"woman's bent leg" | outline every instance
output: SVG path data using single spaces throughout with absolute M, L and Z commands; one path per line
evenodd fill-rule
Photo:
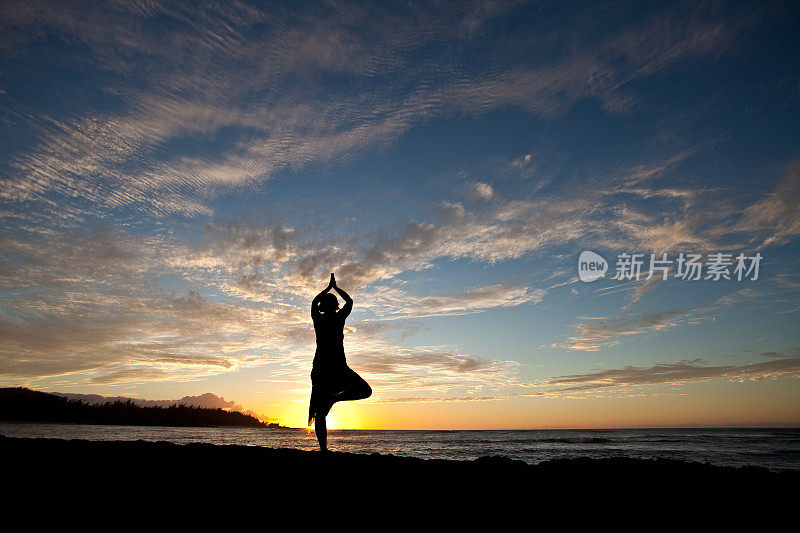
M 372 393 L 372 389 L 367 382 L 351 369 L 348 368 L 348 377 L 346 381 L 346 388 L 337 397 L 337 401 L 361 400 L 370 397 Z

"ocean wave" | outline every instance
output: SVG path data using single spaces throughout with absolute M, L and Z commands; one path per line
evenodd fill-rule
M 601 437 L 560 437 L 556 438 L 547 438 L 537 439 L 533 442 L 542 443 L 553 443 L 576 444 L 601 444 L 614 442 L 614 439 L 612 439 Z

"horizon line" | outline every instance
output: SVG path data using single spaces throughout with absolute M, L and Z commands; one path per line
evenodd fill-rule
M 751 430 L 775 430 L 800 429 L 800 422 L 794 425 L 762 426 L 746 425 L 700 426 L 679 425 L 669 426 L 628 426 L 606 427 L 585 427 L 531 428 L 483 428 L 461 429 L 430 429 L 406 428 L 402 429 L 390 428 L 328 428 L 327 432 L 336 431 L 439 431 L 446 432 L 469 431 L 589 431 L 639 430 L 695 429 L 700 430 L 730 430 L 734 429 Z M 313 428 L 282 426 L 282 429 L 291 429 L 306 430 L 312 432 Z

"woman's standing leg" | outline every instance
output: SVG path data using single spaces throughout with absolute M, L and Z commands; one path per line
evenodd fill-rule
M 315 419 L 315 432 L 319 443 L 320 449 L 323 453 L 327 451 L 327 436 L 326 417 L 318 414 Z
M 312 390 L 309 409 L 309 415 L 308 426 L 314 421 L 315 432 L 321 451 L 326 453 L 327 449 L 327 436 L 326 417 L 330 409 L 330 404 L 327 404 L 327 409 L 324 409 L 327 401 L 327 391 L 328 387 L 320 380 L 316 370 L 312 370 L 311 376 L 312 380 Z

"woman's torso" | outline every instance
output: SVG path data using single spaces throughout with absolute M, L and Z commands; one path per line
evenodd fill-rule
M 345 364 L 345 356 L 343 344 L 343 333 L 344 321 L 335 315 L 328 317 L 323 315 L 314 321 L 314 325 L 316 336 L 316 351 L 313 365 L 315 369 L 323 370 L 328 369 L 337 368 Z

